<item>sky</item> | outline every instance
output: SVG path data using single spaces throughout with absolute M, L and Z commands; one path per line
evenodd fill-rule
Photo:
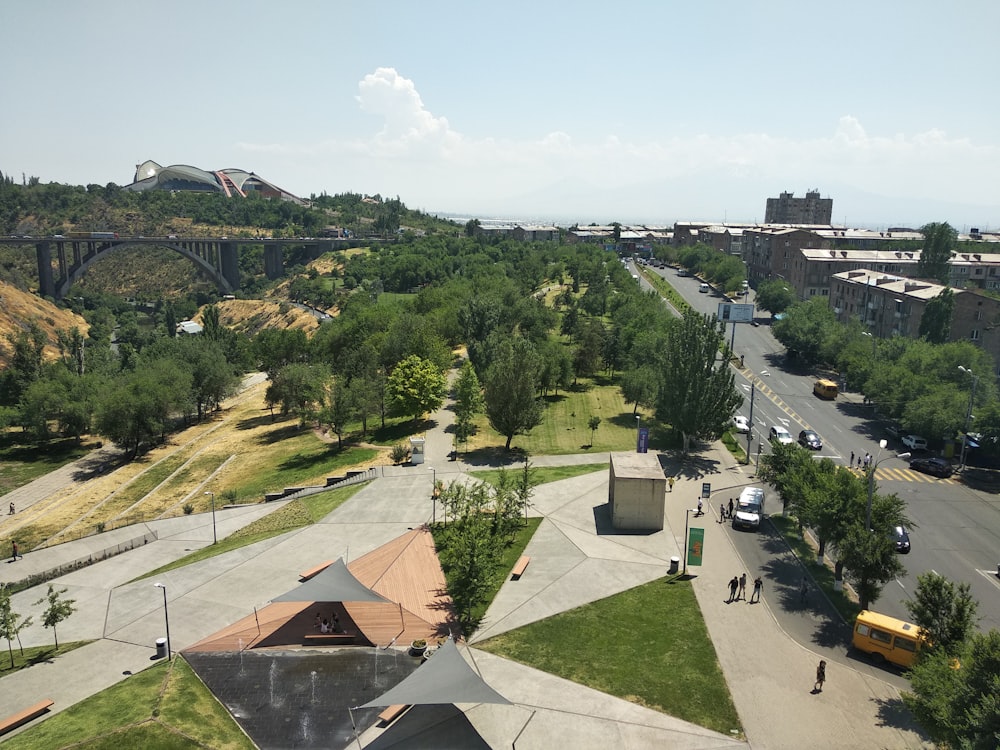
M 441 215 L 560 223 L 672 223 L 679 220 L 763 222 L 767 197 L 815 190 L 832 199 L 834 223 L 879 228 L 947 221 L 961 231 L 1000 229 L 1000 100 L 995 91 L 1000 64 L 1000 4 L 992 0 L 847 0 L 822 4 L 771 0 L 504 2 L 178 0 L 7 0 L 0 3 L 0 173 L 12 177 L 78 185 L 130 184 L 140 162 L 246 169 L 297 195 L 359 193 L 399 198 L 410 208 Z

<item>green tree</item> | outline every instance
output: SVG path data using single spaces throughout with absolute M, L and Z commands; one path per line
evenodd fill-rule
M 447 379 L 438 366 L 432 362 L 415 355 L 410 355 L 401 361 L 393 370 L 388 379 L 386 389 L 391 411 L 400 415 L 410 415 L 416 423 L 423 414 L 437 410 L 442 405 L 447 389 Z
M 921 278 L 933 279 L 946 286 L 950 273 L 950 262 L 957 240 L 957 231 L 946 222 L 932 222 L 921 227 L 920 231 L 924 236 L 924 245 L 917 266 L 917 272 Z
M 661 379 L 657 400 L 656 417 L 683 435 L 683 453 L 689 452 L 691 438 L 717 439 L 727 428 L 733 414 L 743 399 L 734 387 L 734 374 L 726 362 L 718 360 L 718 352 L 724 341 L 724 326 L 714 315 L 709 317 L 688 309 L 680 321 L 671 326 L 661 360 Z
M 506 338 L 496 346 L 495 356 L 484 377 L 484 396 L 487 416 L 490 424 L 497 432 L 506 437 L 505 448 L 509 450 L 513 435 L 527 433 L 542 421 L 542 406 L 536 396 L 540 363 L 534 348 L 530 342 L 520 337 Z
M 782 313 L 795 302 L 795 295 L 789 282 L 782 279 L 771 279 L 760 283 L 756 292 L 756 306 L 775 314 Z
M 590 417 L 588 421 L 588 428 L 591 432 L 591 439 L 590 443 L 593 447 L 594 437 L 596 432 L 601 422 L 601 418 L 595 415 Z
M 946 287 L 942 292 L 928 302 L 920 321 L 918 335 L 931 343 L 942 344 L 948 341 L 953 313 L 955 304 L 954 295 L 950 288 Z
M 795 350 L 803 361 L 809 363 L 819 362 L 825 349 L 825 342 L 840 328 L 833 311 L 825 298 L 817 296 L 805 302 L 799 302 L 790 307 L 782 320 L 776 322 L 772 328 L 775 337 L 791 351 Z
M 35 605 L 47 604 L 42 616 L 42 623 L 45 628 L 53 628 L 55 646 L 58 650 L 57 625 L 66 620 L 72 613 L 76 611 L 74 606 L 75 600 L 62 597 L 69 590 L 65 588 L 59 590 L 55 589 L 53 585 L 49 583 L 46 595 L 35 602 Z
M 912 691 L 902 693 L 904 702 L 933 740 L 942 747 L 976 750 L 995 750 L 1000 740 L 1000 632 L 993 628 L 988 633 L 974 633 L 954 657 L 943 649 L 933 649 L 923 654 L 909 674 Z
M 655 405 L 657 390 L 657 377 L 655 369 L 651 366 L 642 366 L 637 368 L 624 371 L 620 379 L 620 389 L 626 403 L 634 404 L 633 415 L 637 414 L 639 406 L 648 407 Z
M 7 586 L 3 584 L 0 588 L 0 637 L 7 639 L 10 659 L 12 670 L 15 666 L 12 650 L 12 641 L 17 637 L 20 652 L 23 656 L 23 647 L 20 640 L 20 632 L 32 624 L 32 617 L 23 617 L 13 610 L 10 591 Z
M 862 609 L 868 609 L 880 596 L 884 585 L 898 576 L 906 573 L 895 549 L 895 544 L 887 529 L 881 530 L 875 525 L 869 532 L 861 522 L 851 527 L 838 546 L 839 559 L 846 568 L 846 577 L 852 583 Z
M 300 423 L 304 424 L 313 417 L 316 406 L 323 398 L 324 384 L 328 376 L 324 367 L 304 364 L 291 364 L 281 367 L 272 377 L 265 394 L 265 401 L 269 406 L 280 405 L 282 414 L 293 414 L 299 417 Z
M 970 593 L 970 583 L 955 584 L 943 576 L 931 571 L 917 576 L 918 584 L 913 597 L 903 601 L 913 620 L 919 626 L 933 649 L 940 649 L 951 655 L 956 654 L 975 630 L 977 603 Z
M 341 378 L 335 378 L 330 384 L 324 397 L 322 406 L 318 415 L 318 421 L 322 424 L 327 424 L 338 438 L 338 450 L 342 449 L 342 438 L 350 420 L 354 418 L 355 411 L 351 392 L 343 382 Z

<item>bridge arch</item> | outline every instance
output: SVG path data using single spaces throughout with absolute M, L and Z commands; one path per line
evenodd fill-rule
M 192 262 L 207 275 L 223 295 L 234 293 L 239 287 L 239 275 L 236 243 L 207 240 L 168 240 L 138 238 L 118 240 L 100 240 L 92 239 L 55 241 L 57 258 L 58 278 L 54 278 L 49 241 L 38 245 L 38 256 L 40 287 L 43 296 L 50 295 L 57 299 L 62 299 L 68 294 L 71 286 L 80 279 L 94 262 L 117 250 L 130 247 L 163 247 L 178 253 Z M 71 252 L 71 257 L 67 257 L 67 244 Z

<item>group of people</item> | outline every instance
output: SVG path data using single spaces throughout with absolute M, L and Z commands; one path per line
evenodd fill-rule
M 728 519 L 732 519 L 734 512 L 734 502 L 733 498 L 729 498 L 728 506 L 720 502 L 720 510 L 719 514 L 720 518 L 719 523 L 723 523 Z
M 322 618 L 320 613 L 316 612 L 314 627 L 324 634 L 333 633 L 342 633 L 338 614 L 334 611 L 332 619 Z
M 855 467 L 855 453 L 852 451 L 850 455 L 850 459 L 848 464 L 848 468 L 858 468 L 856 469 L 867 471 L 871 465 L 873 458 L 870 453 L 866 452 L 863 457 L 858 454 Z
M 727 601 L 728 604 L 741 599 L 746 600 L 746 595 L 747 575 L 744 571 L 743 575 L 733 577 L 729 582 L 730 597 Z M 762 577 L 758 575 L 753 581 L 753 590 L 748 603 L 756 603 L 760 601 L 762 586 Z

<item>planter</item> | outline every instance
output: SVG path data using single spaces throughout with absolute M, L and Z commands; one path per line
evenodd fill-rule
M 420 640 L 416 640 L 410 643 L 410 654 L 417 656 L 423 656 L 427 649 L 427 645 L 426 641 Z

